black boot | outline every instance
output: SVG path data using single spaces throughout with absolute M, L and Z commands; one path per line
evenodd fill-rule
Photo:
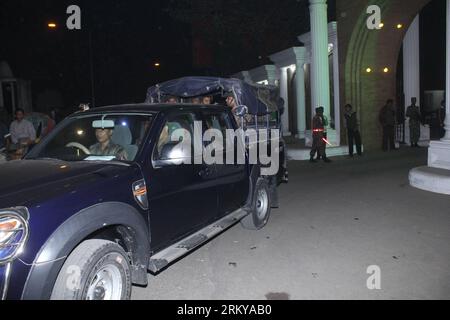
M 317 161 L 313 158 L 315 157 L 311 157 L 310 159 L 310 163 L 317 163 Z
M 327 157 L 323 157 L 324 162 L 327 163 L 331 163 L 332 161 L 328 158 Z

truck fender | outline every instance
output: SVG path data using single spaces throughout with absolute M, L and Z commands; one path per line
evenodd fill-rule
M 116 202 L 109 202 L 95 205 L 85 209 L 72 216 L 61 225 L 49 238 L 41 248 L 35 259 L 28 276 L 22 295 L 22 299 L 27 300 L 46 300 L 50 299 L 54 284 L 61 269 L 66 259 L 75 248 L 84 240 L 94 233 L 111 226 L 122 226 L 126 228 L 128 234 L 133 236 L 135 240 L 129 239 L 133 245 L 132 251 L 133 257 L 133 271 L 140 274 L 139 276 L 133 275 L 133 279 L 143 279 L 139 285 L 147 285 L 147 274 L 150 252 L 150 237 L 148 223 L 143 214 L 133 207 L 127 204 Z M 143 272 L 146 277 L 141 277 Z

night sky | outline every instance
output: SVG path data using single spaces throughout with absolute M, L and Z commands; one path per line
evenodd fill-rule
M 91 87 L 90 83 L 89 32 L 92 36 L 95 83 L 97 105 L 126 102 L 143 102 L 147 86 L 161 79 L 165 79 L 172 75 L 189 73 L 192 59 L 189 44 L 189 29 L 171 20 L 162 9 L 162 5 L 165 1 L 142 1 L 136 6 L 132 5 L 132 1 L 113 1 L 109 0 L 83 1 L 13 1 L 1 2 L 1 30 L 3 43 L 0 47 L 0 60 L 8 61 L 15 75 L 32 81 L 34 102 L 38 93 L 48 88 L 60 91 L 63 95 L 65 105 L 90 101 Z M 65 28 L 66 9 L 69 4 L 78 4 L 82 11 L 82 31 L 70 31 Z M 58 30 L 48 30 L 47 21 L 56 21 L 59 25 Z M 165 66 L 160 71 L 153 68 L 156 60 Z
M 421 45 L 421 72 L 422 90 L 445 90 L 445 85 L 446 42 L 445 40 L 446 34 L 445 30 L 446 26 L 446 0 L 433 0 L 422 10 L 421 15 L 420 37 Z
M 147 87 L 156 83 L 187 75 L 208 75 L 227 76 L 242 70 L 247 70 L 270 62 L 266 56 L 298 44 L 296 36 L 309 30 L 308 0 L 247 0 L 243 2 L 236 0 L 155 0 L 149 1 L 127 0 L 70 0 L 0 0 L 0 60 L 5 60 L 10 64 L 15 76 L 32 81 L 34 109 L 39 109 L 39 97 L 45 90 L 53 90 L 61 93 L 63 108 L 71 109 L 80 103 L 91 101 L 89 34 L 91 34 L 94 70 L 96 105 L 102 105 L 144 101 Z M 73 3 L 82 8 L 82 31 L 70 31 L 66 29 L 66 8 Z M 206 9 L 197 11 L 197 16 L 185 16 L 180 7 L 182 3 L 206 3 Z M 439 63 L 428 65 L 425 83 L 433 82 L 428 87 L 441 86 L 441 78 L 433 75 L 434 70 L 439 70 Z M 433 23 L 426 23 L 427 27 L 442 31 L 442 20 L 426 18 Z M 438 46 L 432 61 L 445 61 L 445 54 Z M 428 8 L 427 17 L 432 17 L 440 9 L 439 4 Z M 329 19 L 334 19 L 335 1 L 329 1 Z M 52 20 L 60 26 L 55 30 L 49 30 L 46 24 Z M 153 67 L 155 62 L 162 63 L 160 68 Z M 198 30 L 198 25 L 207 26 L 205 34 L 205 28 Z M 202 50 L 196 50 L 199 42 Z M 433 1 L 445 4 L 443 0 Z

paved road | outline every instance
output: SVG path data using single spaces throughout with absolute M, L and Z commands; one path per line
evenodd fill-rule
M 432 194 L 411 188 L 408 183 L 408 173 L 409 169 L 426 163 L 426 150 L 405 150 L 389 154 L 375 154 L 353 159 L 339 158 L 329 165 L 321 164 L 314 165 L 307 162 L 290 162 L 290 184 L 281 187 L 281 208 L 273 211 L 270 222 L 265 229 L 255 232 L 246 231 L 237 225 L 156 277 L 150 276 L 150 285 L 146 288 L 134 288 L 133 299 L 171 300 L 180 299 L 245 299 L 264 300 L 268 298 L 299 299 L 450 299 L 450 197 Z M 367 267 L 375 264 L 381 268 L 381 290 L 368 290 L 366 284 L 368 278 Z

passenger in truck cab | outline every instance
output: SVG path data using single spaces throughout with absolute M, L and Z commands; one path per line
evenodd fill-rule
M 226 99 L 225 101 L 227 106 L 231 108 L 233 112 L 237 108 L 237 104 L 234 96 L 232 92 L 229 92 L 224 95 L 224 96 Z
M 202 104 L 205 105 L 212 105 L 213 103 L 213 97 L 211 96 L 204 96 L 202 99 Z
M 195 97 L 191 99 L 191 103 L 194 104 L 201 104 L 201 98 L 199 97 Z
M 223 96 L 227 98 L 226 99 L 225 101 L 227 106 L 230 107 L 233 114 L 239 127 L 243 127 L 244 123 L 250 123 L 252 119 L 251 115 L 247 114 L 243 117 L 237 116 L 236 114 L 236 110 L 238 106 L 234 95 L 233 92 L 228 92 Z
M 170 96 L 166 98 L 165 103 L 168 104 L 174 104 L 178 103 L 178 99 L 177 98 L 173 96 Z

